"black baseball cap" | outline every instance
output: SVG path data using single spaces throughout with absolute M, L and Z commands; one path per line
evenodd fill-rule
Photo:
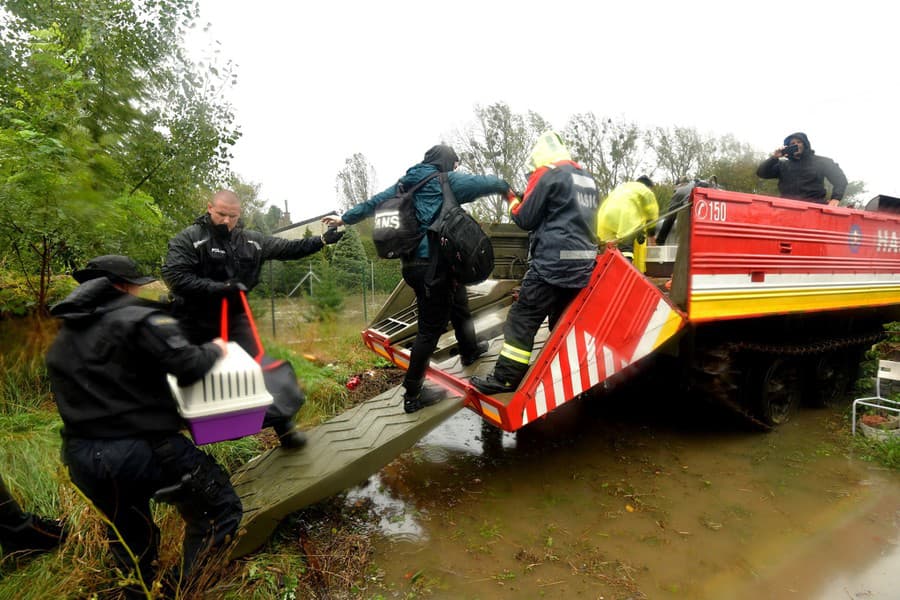
M 155 277 L 142 275 L 139 270 L 138 265 L 129 257 L 118 255 L 102 255 L 90 260 L 84 269 L 73 271 L 73 277 L 80 283 L 102 277 L 106 277 L 115 283 L 122 282 L 138 285 L 145 285 L 156 280 Z

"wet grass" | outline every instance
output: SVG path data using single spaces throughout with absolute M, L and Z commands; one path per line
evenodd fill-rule
M 859 458 L 878 464 L 891 469 L 900 470 L 900 436 L 890 439 L 882 441 L 857 436 L 854 444 Z
M 118 598 L 124 579 L 108 563 L 102 518 L 73 487 L 59 458 L 61 422 L 51 398 L 43 357 L 56 327 L 24 320 L 0 322 L 3 351 L 0 361 L 0 469 L 9 488 L 27 511 L 63 519 L 73 533 L 58 551 L 26 561 L 10 555 L 0 560 L 0 598 L 35 600 L 50 598 Z M 367 591 L 372 582 L 367 574 L 370 546 L 368 524 L 370 517 L 367 507 L 347 508 L 340 496 L 300 512 L 284 522 L 261 550 L 232 563 L 212 565 L 199 574 L 196 585 L 165 593 L 148 586 L 148 597 L 263 599 L 373 597 Z M 346 381 L 352 374 L 380 366 L 376 356 L 364 348 L 359 333 L 363 325 L 359 320 L 347 319 L 331 323 L 306 324 L 300 332 L 282 329 L 284 343 L 262 338 L 268 352 L 292 362 L 308 398 L 298 418 L 304 426 L 310 426 L 345 410 L 348 400 Z M 174 508 L 158 504 L 153 511 L 161 529 L 160 574 L 170 573 L 180 560 L 183 523 Z M 274 443 L 274 435 L 266 433 L 203 447 L 231 472 Z

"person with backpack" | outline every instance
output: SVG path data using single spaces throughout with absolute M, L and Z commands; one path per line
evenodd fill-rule
M 438 217 L 444 203 L 441 180 L 436 174 L 447 173 L 447 181 L 458 203 L 463 204 L 491 194 L 506 194 L 510 188 L 508 183 L 496 176 L 470 174 L 455 172 L 460 160 L 451 146 L 439 144 L 429 149 L 421 162 L 410 167 L 397 183 L 352 208 L 339 217 L 327 216 L 322 221 L 328 228 L 354 224 L 374 215 L 379 206 L 396 197 L 404 190 L 410 190 L 427 178 L 432 178 L 416 190 L 412 197 L 417 225 L 411 233 L 418 241 L 411 252 L 401 255 L 403 280 L 415 291 L 418 315 L 418 331 L 410 353 L 410 362 L 403 382 L 405 412 L 412 413 L 442 400 L 445 392 L 424 385 L 425 373 L 431 356 L 449 320 L 454 327 L 463 366 L 472 365 L 488 349 L 487 342 L 477 342 L 468 302 L 466 288 L 450 275 L 450 270 L 438 262 L 442 259 L 427 232 Z
M 472 376 L 471 383 L 484 394 L 515 392 L 529 367 L 535 336 L 544 318 L 548 317 L 551 330 L 570 303 L 589 282 L 597 257 L 596 218 L 599 199 L 596 183 L 592 176 L 573 160 L 558 133 L 550 131 L 539 136 L 530 156 L 528 182 L 523 198 L 509 197 L 510 218 L 520 227 L 530 232 L 530 265 L 523 278 L 518 298 L 511 307 L 504 325 L 504 344 L 492 373 L 486 377 Z

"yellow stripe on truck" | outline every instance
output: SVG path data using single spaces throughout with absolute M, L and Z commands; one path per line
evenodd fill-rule
M 733 292 L 696 292 L 691 295 L 690 304 L 690 320 L 695 321 L 710 320 L 728 317 L 770 314 L 778 314 L 816 310 L 829 310 L 900 303 L 900 287 L 834 287 L 827 289 L 811 289 L 789 288 Z

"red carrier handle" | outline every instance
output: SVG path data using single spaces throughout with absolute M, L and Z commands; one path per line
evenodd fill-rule
M 246 315 L 247 315 L 254 341 L 255 341 L 258 351 L 254 358 L 255 361 L 260 364 L 264 353 L 263 347 L 254 318 L 252 314 L 246 294 L 243 290 L 239 290 L 240 298 Z M 221 338 L 227 342 L 228 340 L 228 301 L 227 297 L 222 297 L 222 303 L 220 325 Z

